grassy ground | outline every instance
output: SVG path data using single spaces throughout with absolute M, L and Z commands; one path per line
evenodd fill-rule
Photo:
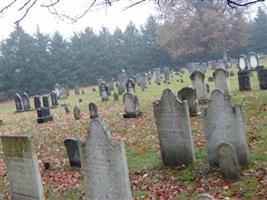
M 122 101 L 116 102 L 112 99 L 108 102 L 102 104 L 98 91 L 93 92 L 92 87 L 84 88 L 85 95 L 74 96 L 73 91 L 67 100 L 60 100 L 60 103 L 69 103 L 71 110 L 78 104 L 82 111 L 82 120 L 74 121 L 73 113 L 65 114 L 63 107 L 51 110 L 55 121 L 40 125 L 36 123 L 36 115 L 35 111 L 23 113 L 14 113 L 15 107 L 14 101 L 1 104 L 2 117 L 6 123 L 0 129 L 1 135 L 21 134 L 26 132 L 31 135 L 37 151 L 46 198 L 50 200 L 81 199 L 83 195 L 82 176 L 79 169 L 70 169 L 63 141 L 68 137 L 85 137 L 89 123 L 88 102 L 94 102 L 98 105 L 100 114 L 106 121 L 114 137 L 118 140 L 123 141 L 126 147 L 128 164 L 130 175 L 133 195 L 135 199 L 192 199 L 198 194 L 206 192 L 212 194 L 218 199 L 224 199 L 228 197 L 232 199 L 267 199 L 267 95 L 267 91 L 260 91 L 257 80 L 256 73 L 253 73 L 252 81 L 253 85 L 253 91 L 240 93 L 238 89 L 237 76 L 229 77 L 233 103 L 241 103 L 246 121 L 249 140 L 250 156 L 251 163 L 247 169 L 243 169 L 240 181 L 235 182 L 223 180 L 218 169 L 210 170 L 207 161 L 206 143 L 203 136 L 201 117 L 191 118 L 192 129 L 196 153 L 196 163 L 188 168 L 168 168 L 163 165 L 160 155 L 159 144 L 153 113 L 152 102 L 160 98 L 163 88 L 171 88 L 176 92 L 182 88 L 191 84 L 187 74 L 183 76 L 184 83 L 177 82 L 178 76 L 173 77 L 170 85 L 164 84 L 159 85 L 151 84 L 148 89 L 143 92 L 137 88 L 140 106 L 144 114 L 141 118 L 124 120 L 122 116 L 124 109 Z M 8 182 L 2 152 L 0 152 L 0 199 L 9 199 Z M 52 170 L 44 170 L 43 161 L 49 161 L 52 166 Z M 214 89 L 214 82 L 209 82 L 211 91 Z M 206 75 L 206 81 L 212 72 L 209 70 Z M 83 98 L 83 102 L 79 104 L 79 98 Z

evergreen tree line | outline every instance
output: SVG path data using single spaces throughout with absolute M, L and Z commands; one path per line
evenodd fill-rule
M 159 26 L 154 18 L 150 16 L 144 26 L 137 28 L 134 24 L 130 22 L 124 31 L 118 28 L 112 33 L 105 27 L 97 34 L 90 28 L 86 28 L 83 32 L 75 33 L 70 39 L 66 40 L 59 32 L 55 32 L 52 36 L 42 33 L 37 29 L 34 35 L 27 34 L 20 26 L 16 26 L 11 35 L 0 44 L 0 100 L 14 97 L 15 93 L 25 91 L 31 95 L 40 94 L 51 91 L 54 87 L 56 83 L 72 87 L 76 84 L 82 86 L 92 84 L 96 84 L 98 78 L 102 78 L 106 80 L 113 78 L 117 79 L 117 74 L 124 68 L 128 74 L 133 74 L 139 72 L 147 71 L 151 68 L 169 66 L 176 69 L 185 65 L 185 63 L 195 61 L 207 61 L 211 59 L 220 59 L 222 54 L 215 53 L 205 54 L 185 55 L 177 59 L 172 59 L 164 48 L 158 45 L 157 27 Z M 254 51 L 258 53 L 267 53 L 267 15 L 259 8 L 258 14 L 253 23 L 249 24 L 250 30 L 250 39 L 248 43 L 230 52 L 236 57 L 239 53 L 246 53 L 250 51 Z

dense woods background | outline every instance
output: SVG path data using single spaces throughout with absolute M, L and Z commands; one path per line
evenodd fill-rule
M 226 11 L 218 13 L 211 11 L 215 8 L 203 6 L 199 7 L 195 5 L 184 5 L 183 10 L 190 6 L 190 14 L 182 22 L 176 14 L 181 12 L 181 6 L 176 11 L 172 9 L 173 15 L 164 15 L 164 11 L 170 13 L 170 8 L 163 9 L 159 18 L 150 17 L 144 26 L 138 27 L 130 22 L 124 32 L 118 28 L 112 33 L 104 27 L 97 35 L 92 28 L 86 28 L 83 32 L 75 33 L 70 39 L 65 39 L 60 32 L 49 35 L 42 33 L 37 29 L 34 35 L 28 35 L 18 24 L 8 38 L 2 41 L 0 47 L 0 101 L 14 96 L 15 92 L 26 91 L 31 95 L 44 93 L 54 88 L 55 83 L 64 84 L 71 86 L 95 84 L 97 78 L 111 79 L 112 77 L 116 78 L 121 69 L 125 69 L 129 75 L 137 72 L 146 71 L 154 67 L 160 67 L 169 66 L 174 69 L 182 68 L 186 62 L 199 62 L 222 58 L 222 53 L 227 50 L 231 57 L 236 57 L 241 53 L 252 51 L 259 53 L 267 53 L 267 14 L 259 8 L 256 18 L 250 22 L 244 18 L 243 13 Z M 219 9 L 225 9 L 222 5 Z M 222 17 L 228 18 L 222 21 Z

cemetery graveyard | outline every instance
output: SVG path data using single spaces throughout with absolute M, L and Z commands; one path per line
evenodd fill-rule
M 261 90 L 256 70 L 250 78 L 250 89 L 243 89 L 240 85 L 237 68 L 233 66 L 228 71 L 233 71 L 235 76 L 227 76 L 227 95 L 215 88 L 215 84 L 224 84 L 224 82 L 208 81 L 208 77 L 213 77 L 214 70 L 209 69 L 205 74 L 204 84 L 209 84 L 210 92 L 207 96 L 211 100 L 207 103 L 204 97 L 201 102 L 196 102 L 196 92 L 191 88 L 193 84 L 188 70 L 182 76 L 173 74 L 172 79 L 169 70 L 165 69 L 166 77 L 161 81 L 157 69 L 151 69 L 154 74 L 154 80 L 151 84 L 143 83 L 145 73 L 141 74 L 141 87 L 136 83 L 135 88 L 128 92 L 131 96 L 138 97 L 137 111 L 130 113 L 136 117 L 124 118 L 127 105 L 133 106 L 131 101 L 124 105 L 127 92 L 125 76 L 125 70 L 119 74 L 119 91 L 114 87 L 116 94 L 109 97 L 104 82 L 100 81 L 100 90 L 92 90 L 99 86 L 77 87 L 69 92 L 71 96 L 57 100 L 55 108 L 50 110 L 49 117 L 53 119 L 45 123 L 37 124 L 37 110 L 31 110 L 15 112 L 16 108 L 14 101 L 2 103 L 2 115 L 3 123 L 0 127 L 2 142 L 0 146 L 0 199 L 10 199 L 18 194 L 14 191 L 23 191 L 23 184 L 15 177 L 26 177 L 24 183 L 38 185 L 25 193 L 30 192 L 35 199 L 58 200 L 97 199 L 194 199 L 200 195 L 203 200 L 208 194 L 217 199 L 267 199 L 267 90 Z M 189 102 L 183 101 L 186 97 L 177 98 L 177 92 L 184 88 L 190 86 Z M 25 174 L 19 174 L 16 165 L 23 164 L 26 169 Z M 66 96 L 64 91 L 60 94 L 61 90 L 58 85 L 56 92 L 60 96 Z M 245 69 L 246 65 L 242 59 L 239 68 Z M 30 97 L 31 108 L 35 108 L 33 97 Z M 13 194 L 10 189 L 10 185 L 15 185 Z M 261 60 L 261 64 L 267 66 L 267 61 Z M 46 99 L 46 95 L 40 95 L 40 99 Z M 12 141 L 10 135 L 17 135 Z M 164 77 L 163 67 L 160 75 Z M 41 109 L 47 108 L 45 102 Z M 201 90 L 206 87 L 202 83 Z M 69 112 L 64 111 L 68 106 Z M 102 163 L 105 159 L 109 163 Z M 35 171 L 32 175 L 30 170 Z M 17 141 L 21 138 L 23 142 Z M 191 109 L 189 114 L 189 105 Z M 215 125 L 220 122 L 219 126 Z

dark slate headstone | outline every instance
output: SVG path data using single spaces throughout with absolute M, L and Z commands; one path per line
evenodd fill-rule
M 53 121 L 53 117 L 51 116 L 49 107 L 45 107 L 37 109 L 37 123 L 47 123 L 49 121 Z
M 42 98 L 43 102 L 43 107 L 48 108 L 50 108 L 49 97 L 46 95 L 45 94 Z
M 90 118 L 93 119 L 98 117 L 98 109 L 96 105 L 97 104 L 91 103 L 89 103 L 89 108 Z
M 76 167 L 81 168 L 81 163 L 79 151 L 79 140 L 76 138 L 66 138 L 68 139 L 64 140 L 64 144 L 67 151 L 68 159 L 69 157 L 69 162 L 71 167 Z
M 267 69 L 263 69 L 265 68 L 262 66 L 260 68 L 258 67 L 256 68 L 257 72 L 257 75 L 259 83 L 260 90 L 266 90 L 267 88 Z
M 19 95 L 21 94 L 16 93 L 15 99 L 16 111 L 17 112 L 23 112 L 24 110 L 23 100 L 21 96 Z
M 23 103 L 24 111 L 31 111 L 32 110 L 31 107 L 29 96 L 26 92 L 25 92 L 21 95 Z
M 34 99 L 34 105 L 36 110 L 40 109 L 41 108 L 41 104 L 40 97 L 41 96 L 37 95 L 33 97 Z
M 52 91 L 50 94 L 51 102 L 52 106 L 51 104 L 51 108 L 56 108 L 58 105 L 57 95 L 56 95 L 55 91 Z
M 75 106 L 73 111 L 75 120 L 79 120 L 81 117 L 81 113 L 80 109 L 76 106 Z
M 238 72 L 238 76 L 239 90 L 242 91 L 249 91 L 253 88 L 251 86 L 250 75 L 250 71 L 248 70 L 243 70 Z

